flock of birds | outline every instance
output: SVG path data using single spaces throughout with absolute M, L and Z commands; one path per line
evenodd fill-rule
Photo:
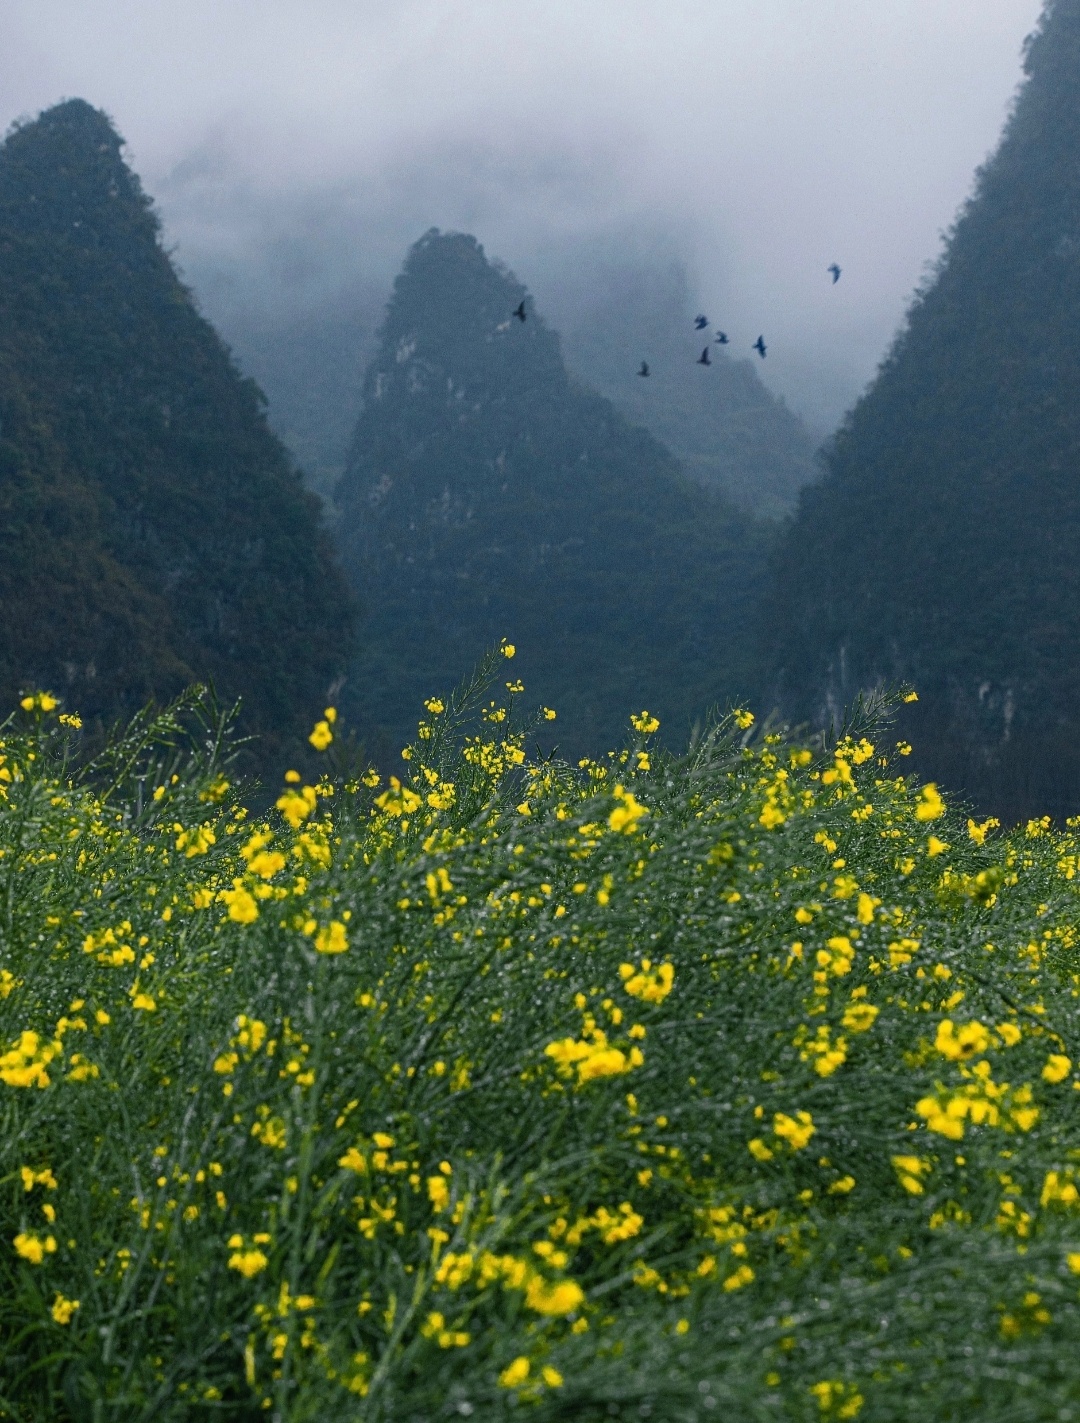
M 758 338 L 751 348 L 757 352 L 762 360 L 766 358 L 767 348 L 763 335 L 759 334 Z M 706 345 L 701 354 L 696 360 L 696 364 L 711 366 L 710 345 Z M 707 329 L 710 323 L 705 315 L 699 314 L 694 321 L 694 330 L 701 331 Z M 842 269 L 834 262 L 826 270 L 831 276 L 833 286 L 839 281 Z M 523 323 L 527 318 L 524 299 L 511 314 Z M 721 346 L 730 344 L 728 335 L 723 330 L 718 330 L 713 342 Z M 650 377 L 650 368 L 647 361 L 643 360 L 637 373 L 639 377 Z

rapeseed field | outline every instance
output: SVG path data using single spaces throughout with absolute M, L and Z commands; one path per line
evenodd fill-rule
M 508 643 L 453 697 L 429 700 L 402 779 L 349 765 L 332 707 L 310 734 L 325 776 L 289 773 L 262 815 L 234 787 L 225 721 L 197 697 L 138 720 L 87 768 L 78 759 L 79 720 L 46 692 L 26 696 L 0 733 L 0 1416 L 22 1420 L 732 1419 L 1065 1419 L 1080 1416 L 1080 1084 L 1077 830 L 1038 819 L 1009 832 L 970 819 L 936 787 L 909 784 L 885 703 L 865 709 L 834 745 L 805 745 L 734 710 L 677 756 L 661 748 L 655 716 L 636 714 L 622 750 L 573 766 L 536 750 L 557 740 L 554 711 L 524 721 Z

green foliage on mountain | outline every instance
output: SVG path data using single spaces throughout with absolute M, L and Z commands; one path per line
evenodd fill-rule
M 917 732 L 927 770 L 1009 816 L 1050 812 L 1069 815 L 1080 805 L 1080 228 L 1080 2 L 1052 0 L 1025 50 L 1026 79 L 998 150 L 982 170 L 932 279 L 919 294 L 880 375 L 835 438 L 824 483 L 807 490 L 779 561 L 776 593 L 765 625 L 781 698 L 798 715 L 834 713 L 861 688 L 883 679 L 911 678 L 920 691 Z
M 759 358 L 735 359 L 713 341 L 714 329 L 696 332 L 687 274 L 679 264 L 630 263 L 586 268 L 575 316 L 563 329 L 567 361 L 572 369 L 610 399 L 629 420 L 648 429 L 676 456 L 688 477 L 718 490 L 745 509 L 768 518 L 792 512 L 800 488 L 817 477 L 812 439 L 799 418 L 762 383 L 755 365 Z M 711 366 L 695 365 L 704 345 L 711 343 Z M 650 375 L 646 380 L 636 374 L 641 359 L 649 363 Z
M 401 746 L 426 695 L 448 689 L 485 646 L 505 636 L 522 649 L 513 669 L 560 717 L 550 739 L 577 753 L 616 738 L 632 708 L 648 705 L 680 737 L 711 703 L 744 691 L 751 681 L 751 607 L 762 577 L 766 536 L 750 518 L 682 477 L 676 461 L 646 431 L 630 426 L 607 401 L 570 380 L 555 336 L 539 318 L 524 288 L 511 274 L 488 261 L 475 238 L 431 232 L 412 248 L 387 312 L 378 352 L 365 378 L 363 409 L 338 497 L 340 546 L 363 608 L 360 662 L 351 683 L 369 744 Z M 524 324 L 510 315 L 522 300 L 528 315 Z
M 239 374 L 212 328 L 198 313 L 159 242 L 157 221 L 137 178 L 121 159 L 121 140 L 103 114 L 75 99 L 12 131 L 0 150 L 0 607 L 0 699 L 9 701 L 29 684 L 51 686 L 90 721 L 132 712 L 150 697 L 167 698 L 193 680 L 212 680 L 223 697 L 243 696 L 245 726 L 276 742 L 309 723 L 310 711 L 341 671 L 349 651 L 349 598 L 320 527 L 317 502 L 304 492 L 283 448 L 267 427 L 258 389 Z

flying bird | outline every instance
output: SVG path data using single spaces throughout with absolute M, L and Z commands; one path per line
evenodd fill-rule
M 696 317 L 694 324 L 696 330 L 702 330 L 709 324 L 706 316 L 702 314 Z
M 526 320 L 525 301 L 522 300 L 518 307 L 514 311 L 512 315 L 518 318 L 523 324 Z
M 643 360 L 640 368 L 637 374 L 642 377 L 648 377 L 650 374 L 650 369 L 647 362 Z
M 717 344 L 725 345 L 729 343 L 729 339 L 726 333 L 721 331 L 716 334 L 715 340 Z
M 707 345 L 703 350 L 701 355 L 698 359 L 696 363 L 701 364 L 706 366 L 711 365 L 711 361 L 709 353 L 709 348 Z
M 841 275 L 841 269 L 838 264 L 834 263 L 827 268 L 827 270 L 832 276 L 832 282 L 834 285 L 838 282 Z
M 766 356 L 767 349 L 762 335 L 759 335 L 758 339 L 752 348 L 757 351 L 763 360 Z

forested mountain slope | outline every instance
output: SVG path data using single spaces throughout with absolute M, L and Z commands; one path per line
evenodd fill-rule
M 506 636 L 521 649 L 512 670 L 523 677 L 530 695 L 559 710 L 550 738 L 569 750 L 594 749 L 618 735 L 632 709 L 647 705 L 681 738 L 712 701 L 745 691 L 751 679 L 749 624 L 762 574 L 766 536 L 752 520 L 682 477 L 676 461 L 646 431 L 630 426 L 607 401 L 573 382 L 564 367 L 557 336 L 545 327 L 524 288 L 511 274 L 488 260 L 475 238 L 430 232 L 412 249 L 395 289 L 364 386 L 364 406 L 338 496 L 340 545 L 363 609 L 360 663 L 350 685 L 367 735 L 398 746 L 411 734 L 424 696 L 448 690 L 487 644 Z M 524 300 L 527 320 L 510 315 Z
M 828 716 L 865 687 L 884 679 L 911 678 L 921 694 L 912 725 L 925 769 L 1008 815 L 1080 811 L 1080 0 L 1051 0 L 1024 57 L 1027 77 L 997 152 L 979 173 L 973 196 L 956 223 L 937 271 L 915 300 L 905 326 L 872 387 L 851 413 L 831 449 L 825 482 L 806 490 L 779 562 L 778 584 L 767 622 L 767 646 L 784 707 L 799 715 Z
M 74 99 L 13 130 L 0 149 L 0 659 L 0 699 L 7 703 L 27 685 L 50 686 L 91 721 L 133 711 L 149 697 L 168 698 L 190 681 L 212 679 L 223 697 L 243 696 L 246 727 L 277 741 L 308 723 L 349 654 L 349 596 L 320 527 L 318 503 L 305 493 L 283 447 L 268 429 L 258 388 L 241 377 L 211 326 L 200 316 L 159 243 L 157 220 L 106 116 Z

